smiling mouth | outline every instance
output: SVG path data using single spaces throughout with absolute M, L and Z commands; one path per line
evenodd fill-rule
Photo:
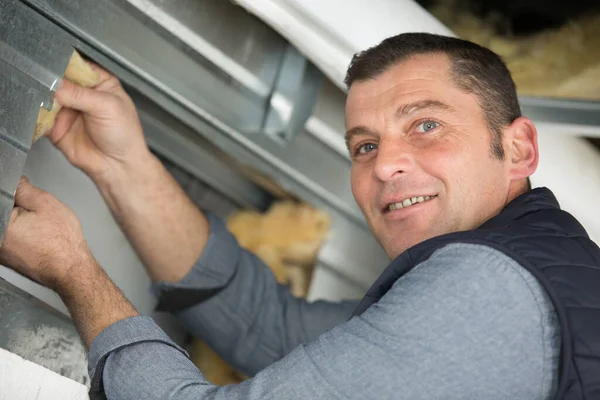
M 386 209 L 386 212 L 392 211 L 400 209 L 409 207 L 416 204 L 422 203 L 428 201 L 437 197 L 437 194 L 432 196 L 419 196 L 406 199 L 401 202 L 389 204 Z

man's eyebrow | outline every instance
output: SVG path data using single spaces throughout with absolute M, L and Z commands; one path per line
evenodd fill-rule
M 398 108 L 395 114 L 399 118 L 406 117 L 406 116 L 421 110 L 439 110 L 449 112 L 455 112 L 455 109 L 451 106 L 447 104 L 437 100 L 422 100 L 416 102 L 405 104 Z
M 373 136 L 377 135 L 374 132 L 367 128 L 363 126 L 358 126 L 350 129 L 346 131 L 345 138 L 346 145 L 349 150 L 349 145 L 351 140 L 354 136 L 363 135 L 368 135 Z

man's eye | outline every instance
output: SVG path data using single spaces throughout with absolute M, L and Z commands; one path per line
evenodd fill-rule
M 417 131 L 423 133 L 427 132 L 436 128 L 440 125 L 438 122 L 434 121 L 425 121 L 417 125 Z
M 363 145 L 362 145 L 358 148 L 357 153 L 360 154 L 364 154 L 369 152 L 375 149 L 376 147 L 376 145 L 372 143 L 368 143 Z

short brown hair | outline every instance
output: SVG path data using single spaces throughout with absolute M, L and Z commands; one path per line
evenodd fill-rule
M 354 55 L 346 74 L 345 83 L 348 88 L 356 81 L 363 81 L 375 78 L 392 66 L 413 56 L 427 54 L 446 54 L 451 62 L 451 71 L 456 84 L 463 90 L 477 96 L 492 134 L 492 154 L 499 159 L 504 159 L 504 150 L 502 144 L 502 129 L 521 116 L 521 112 L 514 82 L 507 67 L 499 55 L 486 48 L 469 41 L 452 37 L 426 33 L 404 33 L 384 40 L 377 45 Z

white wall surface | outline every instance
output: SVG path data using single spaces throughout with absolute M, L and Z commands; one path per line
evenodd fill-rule
M 539 128 L 538 137 L 540 156 L 539 168 L 531 178 L 533 187 L 546 186 L 554 192 L 562 208 L 574 215 L 582 224 L 590 236 L 596 243 L 600 245 L 600 214 L 598 210 L 600 195 L 600 152 L 588 142 L 582 138 L 551 131 L 547 129 Z

